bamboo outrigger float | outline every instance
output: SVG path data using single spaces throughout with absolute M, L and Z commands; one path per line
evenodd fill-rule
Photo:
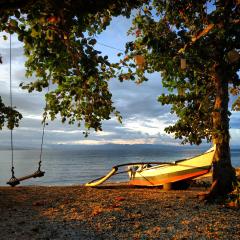
M 200 176 L 205 174 L 209 172 L 211 168 L 213 159 L 215 152 L 215 146 L 206 152 L 198 156 L 173 162 L 148 162 L 128 163 L 114 166 L 108 174 L 104 176 L 89 182 L 85 184 L 85 186 L 94 187 L 99 185 L 103 183 L 113 176 L 120 173 L 117 171 L 122 167 L 128 167 L 127 171 L 119 172 L 122 173 L 127 172 L 129 176 L 129 184 L 139 186 L 160 186 L 165 184 L 178 182 L 182 181 L 186 181 Z
M 93 180 L 85 184 L 85 186 L 94 187 L 99 185 L 106 181 L 113 176 L 119 174 L 124 173 L 128 173 L 130 168 L 128 170 L 120 172 L 118 172 L 119 168 L 126 167 L 133 167 L 145 165 L 150 164 L 156 164 L 160 165 L 165 164 L 172 164 L 174 163 L 162 162 L 136 162 L 134 163 L 128 163 L 124 164 L 116 165 L 112 167 L 111 171 L 104 176 L 101 177 Z

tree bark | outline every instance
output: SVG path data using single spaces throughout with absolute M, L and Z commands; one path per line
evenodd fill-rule
M 213 183 L 208 196 L 211 199 L 215 198 L 219 196 L 223 196 L 231 192 L 233 188 L 233 184 L 236 180 L 235 170 L 232 166 L 231 161 L 231 157 L 229 141 L 230 140 L 229 127 L 229 119 L 228 104 L 229 100 L 228 87 L 228 77 L 223 67 L 216 65 L 215 68 L 215 80 L 214 82 L 216 94 L 215 100 L 214 111 L 212 115 L 214 133 L 213 134 L 213 141 L 216 146 L 216 150 L 215 155 L 213 161 Z

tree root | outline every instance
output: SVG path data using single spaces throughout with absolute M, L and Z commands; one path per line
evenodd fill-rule
M 204 201 L 211 202 L 216 198 L 217 195 L 218 197 L 218 185 L 219 185 L 217 180 L 215 180 L 212 184 L 208 192 L 207 193 L 203 192 L 205 193 L 199 193 L 198 196 L 199 199 Z

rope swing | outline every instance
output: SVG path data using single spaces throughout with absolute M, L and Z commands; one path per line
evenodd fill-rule
M 14 183 L 16 185 L 20 183 L 18 179 L 15 177 L 14 166 L 14 155 L 13 138 L 13 129 L 11 126 L 10 130 L 10 134 L 11 150 L 11 175 L 12 175 L 10 179 L 7 183 L 11 185 L 10 183 Z M 9 74 L 10 84 L 9 89 L 10 103 L 11 111 L 13 107 L 12 87 L 12 68 L 11 63 L 12 59 L 11 38 L 11 33 L 10 36 L 10 53 L 9 51 L 10 69 Z M 10 118 L 12 118 L 12 110 L 10 113 Z
M 40 159 L 38 163 L 38 167 L 37 171 L 32 174 L 27 175 L 22 177 L 17 178 L 15 177 L 14 166 L 14 155 L 13 136 L 13 127 L 10 128 L 11 149 L 11 177 L 9 181 L 6 183 L 13 187 L 17 185 L 22 181 L 32 178 L 40 177 L 44 176 L 45 172 L 41 171 L 42 155 L 43 149 L 44 137 L 46 122 L 46 107 L 45 109 L 43 121 L 43 125 L 41 142 L 40 157 Z M 12 46 L 11 33 L 9 38 L 10 40 L 10 65 L 10 72 L 9 76 L 10 84 L 10 93 L 9 91 L 10 99 L 10 104 L 11 110 L 13 109 L 13 103 L 12 84 Z M 10 114 L 10 119 L 12 118 L 13 110 Z

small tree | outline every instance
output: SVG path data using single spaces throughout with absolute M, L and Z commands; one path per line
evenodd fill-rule
M 127 61 L 131 60 L 137 55 L 141 55 L 145 60 L 144 68 L 138 66 L 134 73 L 129 68 L 128 76 L 138 76 L 140 82 L 145 80 L 144 71 L 153 72 L 161 72 L 163 86 L 168 90 L 170 94 L 162 94 L 158 99 L 161 104 L 172 104 L 172 112 L 179 118 L 175 124 L 165 129 L 169 133 L 175 133 L 175 137 L 181 139 L 183 143 L 200 144 L 203 139 L 213 142 L 216 146 L 216 152 L 213 163 L 213 185 L 209 197 L 213 197 L 229 193 L 232 189 L 232 185 L 235 180 L 235 172 L 231 164 L 229 141 L 229 120 L 230 112 L 228 111 L 229 91 L 235 95 L 240 93 L 240 81 L 237 72 L 240 66 L 240 54 L 239 1 L 208 1 L 204 0 L 198 1 L 153 1 L 141 9 L 134 19 L 130 32 L 136 35 L 136 40 L 126 45 Z M 233 105 L 234 110 L 240 109 L 239 98 Z

